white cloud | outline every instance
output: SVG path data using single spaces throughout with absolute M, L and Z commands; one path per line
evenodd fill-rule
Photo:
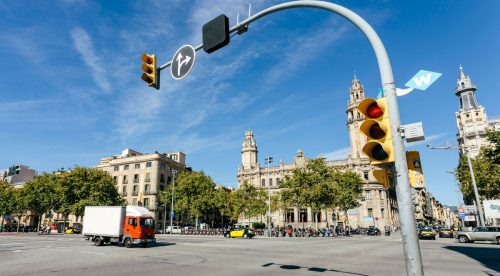
M 84 30 L 80 28 L 76 28 L 71 31 L 71 36 L 73 40 L 73 44 L 76 50 L 80 53 L 81 57 L 87 66 L 91 69 L 91 73 L 94 80 L 98 87 L 100 87 L 104 92 L 109 93 L 111 92 L 111 85 L 110 81 L 106 78 L 106 69 L 103 63 L 101 57 L 97 53 L 94 48 L 92 40 L 88 33 Z
M 327 159 L 328 160 L 339 160 L 346 159 L 350 151 L 350 147 L 345 147 L 347 148 L 342 148 L 331 152 L 323 153 L 320 154 L 319 157 L 323 157 Z

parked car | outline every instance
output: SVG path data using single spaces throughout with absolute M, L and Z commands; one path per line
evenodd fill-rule
M 459 231 L 454 234 L 460 243 L 465 243 L 479 241 L 492 241 L 500 244 L 500 227 L 488 226 L 481 226 L 473 229 L 473 231 Z
M 442 238 L 451 238 L 453 237 L 453 233 L 451 229 L 444 227 L 439 229 L 439 237 Z
M 66 229 L 65 232 L 67 234 L 81 234 L 81 228 L 74 227 L 70 227 Z
M 172 228 L 169 226 L 167 226 L 165 233 L 168 234 L 181 234 L 181 227 L 179 226 L 172 226 Z
M 373 227 L 369 227 L 369 228 L 366 233 L 370 236 L 381 235 L 381 232 L 379 228 Z
M 434 240 L 436 239 L 435 237 L 436 235 L 434 231 L 431 227 L 423 226 L 418 229 L 418 235 L 419 239 L 430 239 Z

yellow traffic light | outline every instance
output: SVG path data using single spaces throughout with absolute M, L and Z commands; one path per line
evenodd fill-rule
M 142 71 L 144 71 L 144 72 L 141 77 L 148 85 L 149 86 L 158 89 L 158 83 L 159 85 L 156 63 L 157 65 L 156 56 L 154 55 L 149 55 L 145 53 L 141 56 L 141 60 L 145 63 L 141 66 Z
M 382 164 L 394 162 L 394 153 L 391 136 L 391 132 L 389 115 L 387 103 L 387 99 L 385 97 L 377 100 L 370 98 L 361 101 L 358 107 L 359 112 L 363 114 L 365 118 L 360 127 L 360 131 L 367 137 L 367 142 L 363 147 L 362 152 L 369 157 L 372 165 Z
M 410 182 L 410 186 L 413 188 L 425 188 L 425 181 L 419 152 L 414 150 L 412 151 L 407 151 L 406 154 L 407 163 L 408 169 L 408 173 Z

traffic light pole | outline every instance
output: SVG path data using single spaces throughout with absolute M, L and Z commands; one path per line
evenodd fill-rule
M 339 5 L 327 2 L 319 1 L 294 1 L 280 4 L 270 7 L 250 17 L 229 29 L 230 33 L 235 32 L 242 33 L 248 29 L 249 24 L 267 15 L 271 14 L 284 10 L 298 8 L 314 8 L 326 10 L 340 15 L 353 23 L 366 37 L 369 41 L 375 53 L 379 68 L 384 95 L 387 97 L 388 109 L 390 117 L 392 138 L 395 162 L 396 190 L 405 260 L 407 275 L 423 275 L 423 269 L 419 243 L 415 229 L 416 226 L 414 214 L 414 209 L 411 192 L 409 184 L 408 171 L 403 141 L 401 134 L 400 119 L 396 93 L 396 89 L 390 61 L 382 41 L 372 27 L 361 17 L 352 11 Z M 159 67 L 158 70 L 162 70 L 171 65 L 171 60 L 169 62 Z M 202 44 L 195 47 L 196 52 L 204 46 Z

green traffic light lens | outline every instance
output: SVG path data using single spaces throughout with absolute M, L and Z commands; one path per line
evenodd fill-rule
M 380 144 L 378 144 L 372 148 L 372 154 L 373 158 L 379 161 L 384 160 L 389 157 L 387 153 Z

